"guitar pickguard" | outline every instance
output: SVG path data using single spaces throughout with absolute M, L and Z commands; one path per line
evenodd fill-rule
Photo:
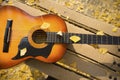
M 21 41 L 18 47 L 18 52 L 16 56 L 12 58 L 14 60 L 23 58 L 29 56 L 33 56 L 34 57 L 38 56 L 42 56 L 46 58 L 49 56 L 51 51 L 54 44 L 53 43 L 49 43 L 46 47 L 42 48 L 35 48 L 31 46 L 29 42 L 27 37 L 24 37 Z M 24 55 L 21 56 L 21 50 L 23 49 L 26 48 L 27 50 Z

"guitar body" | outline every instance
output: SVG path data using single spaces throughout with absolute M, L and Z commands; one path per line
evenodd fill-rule
M 39 53 L 32 53 L 35 54 L 33 55 L 38 54 L 38 56 L 28 56 L 20 58 L 14 58 L 17 54 L 18 56 L 18 52 L 20 53 L 22 52 L 19 48 L 21 41 L 24 37 L 28 37 L 28 42 L 31 44 L 29 45 L 33 48 L 39 49 L 47 48 L 45 47 L 49 44 L 43 43 L 36 43 L 32 40 L 33 38 L 31 36 L 34 32 L 35 31 L 41 27 L 41 26 L 44 22 L 49 24 L 48 28 L 45 30 L 42 31 L 47 32 L 57 32 L 61 31 L 63 32 L 67 32 L 67 30 L 65 22 L 59 17 L 55 15 L 50 14 L 41 16 L 37 16 L 37 17 L 29 15 L 29 14 L 18 8 L 11 6 L 2 6 L 4 7 L 0 7 L 0 39 L 0 68 L 8 68 L 18 64 L 23 61 L 30 58 L 34 58 L 44 62 L 51 63 L 55 62 L 62 58 L 66 50 L 66 44 L 53 44 L 51 49 L 48 56 L 46 57 L 39 55 Z M 6 27 L 7 21 L 8 19 L 12 19 L 13 20 L 12 25 L 10 40 L 9 48 L 8 52 L 3 52 L 4 43 L 4 39 Z M 27 50 L 25 50 L 27 53 L 28 47 L 27 49 L 25 48 Z M 48 51 L 45 49 L 44 49 L 44 50 Z M 36 49 L 32 49 L 34 50 Z M 42 54 L 44 54 L 43 52 Z

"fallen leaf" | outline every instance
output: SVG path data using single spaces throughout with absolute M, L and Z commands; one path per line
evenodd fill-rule
M 99 53 L 104 54 L 106 54 L 108 51 L 108 49 L 106 48 L 99 48 Z
M 76 43 L 77 42 L 81 40 L 82 39 L 78 36 L 74 35 L 70 37 L 70 41 L 71 40 Z
M 104 32 L 100 30 L 101 31 L 99 31 L 95 34 L 100 35 L 104 35 Z

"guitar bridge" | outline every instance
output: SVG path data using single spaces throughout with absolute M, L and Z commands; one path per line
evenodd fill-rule
M 10 19 L 8 19 L 7 22 L 6 28 L 5 32 L 4 39 L 3 52 L 8 52 L 9 51 L 9 47 L 11 34 L 12 22 L 14 22 Z

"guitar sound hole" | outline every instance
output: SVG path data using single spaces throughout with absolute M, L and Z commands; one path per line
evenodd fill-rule
M 47 42 L 46 41 L 47 35 L 45 31 L 41 30 L 35 30 L 37 31 L 33 32 L 32 36 L 32 40 L 36 43 L 39 44 Z

